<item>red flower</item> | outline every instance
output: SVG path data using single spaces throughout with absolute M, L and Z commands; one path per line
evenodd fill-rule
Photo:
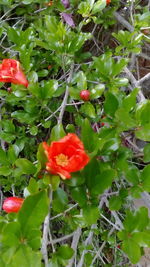
M 106 0 L 106 4 L 109 5 L 111 1 L 112 0 Z
M 5 82 L 17 84 L 22 84 L 26 87 L 28 86 L 28 82 L 20 66 L 20 64 L 17 60 L 11 59 L 4 59 L 0 65 L 0 82 Z
M 86 152 L 85 152 L 83 143 L 80 140 L 75 134 L 69 133 L 69 134 L 62 138 L 58 141 L 52 142 L 50 146 L 45 142 L 43 144 L 43 148 L 44 146 L 45 153 L 48 159 L 48 161 L 46 164 L 46 169 L 51 173 L 60 175 L 62 179 L 67 179 L 71 177 L 70 173 L 78 171 L 85 167 L 86 163 L 87 165 L 90 159 Z
M 24 199 L 16 197 L 9 197 L 7 198 L 6 198 L 3 204 L 3 207 L 2 207 L 5 212 L 10 213 L 12 212 L 17 213 L 20 209 L 23 203 Z

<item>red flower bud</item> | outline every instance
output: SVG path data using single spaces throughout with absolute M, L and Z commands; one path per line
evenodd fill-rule
M 10 213 L 12 212 L 17 213 L 20 209 L 23 203 L 24 199 L 16 197 L 9 197 L 5 199 L 3 205 L 3 207 L 2 207 L 5 212 Z
M 111 1 L 112 0 L 106 0 L 106 4 L 109 5 Z
M 26 87 L 28 87 L 28 82 L 20 66 L 20 65 L 19 61 L 12 59 L 4 59 L 0 65 L 0 82 L 8 83 L 21 84 L 25 86 Z
M 90 98 L 90 92 L 87 90 L 82 90 L 80 93 L 80 98 L 84 101 L 88 101 Z
M 44 141 L 43 145 L 48 161 L 46 164 L 46 169 L 51 173 L 60 175 L 62 179 L 68 179 L 71 177 L 70 173 L 78 171 L 84 168 L 88 163 L 90 159 L 86 152 L 85 152 L 83 143 L 81 141 L 75 134 L 69 133 L 69 134 L 62 138 L 58 141 L 53 142 L 49 145 L 45 142 Z

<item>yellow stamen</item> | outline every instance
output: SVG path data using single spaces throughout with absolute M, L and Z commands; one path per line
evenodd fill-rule
M 67 166 L 68 164 L 68 156 L 65 155 L 61 153 L 62 154 L 60 154 L 54 158 L 56 158 L 56 162 L 58 166 L 59 165 L 63 167 Z

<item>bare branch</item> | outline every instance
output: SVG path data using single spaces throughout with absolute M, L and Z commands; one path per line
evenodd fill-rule
M 74 255 L 73 256 L 69 261 L 68 265 L 65 267 L 72 267 L 74 262 L 74 258 L 76 257 L 78 244 L 80 237 L 82 232 L 80 227 L 78 227 L 76 231 L 74 233 L 72 242 L 71 247 L 74 251 Z
M 131 32 L 135 31 L 134 30 L 134 27 L 126 20 L 117 12 L 114 12 L 114 15 L 118 22 L 120 23 L 127 29 Z

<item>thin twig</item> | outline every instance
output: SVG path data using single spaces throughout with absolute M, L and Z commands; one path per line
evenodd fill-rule
M 74 232 L 65 236 L 55 239 L 53 239 L 53 240 L 48 243 L 50 244 L 54 244 L 59 243 L 71 238 L 72 237 L 73 237 L 76 232 L 75 230 Z
M 48 253 L 47 249 L 48 241 L 49 225 L 50 217 L 50 211 L 52 199 L 52 190 L 50 186 L 49 193 L 50 204 L 49 207 L 49 211 L 44 221 L 43 229 L 43 233 L 42 244 L 41 250 L 45 264 L 45 267 L 48 267 L 49 266 L 48 261 Z M 52 243 L 52 240 L 51 241 Z
M 76 231 L 74 233 L 72 242 L 71 247 L 74 251 L 74 255 L 73 256 L 69 261 L 68 265 L 65 267 L 72 267 L 74 262 L 74 258 L 75 258 L 77 253 L 77 249 L 80 237 L 82 232 L 80 227 L 78 227 Z
M 57 214 L 57 215 L 50 218 L 50 222 L 51 221 L 58 218 L 62 216 L 65 216 L 65 214 L 74 208 L 78 206 L 78 203 L 75 204 L 63 212 L 59 214 Z
M 139 86 L 138 82 L 135 78 L 133 74 L 131 72 L 126 66 L 124 69 L 124 70 L 127 75 L 127 76 L 131 83 L 133 87 L 134 88 L 138 88 Z M 145 101 L 145 97 L 142 92 L 141 89 L 138 94 L 138 98 L 139 102 L 144 102 Z
M 96 254 L 93 259 L 92 262 L 92 266 L 95 266 L 93 265 L 96 260 L 100 255 L 100 254 L 102 251 L 107 242 L 105 241 L 104 241 L 101 246 L 96 253 Z M 108 236 L 108 237 L 114 232 L 115 228 L 112 228 L 109 233 Z M 102 259 L 101 258 L 101 260 L 102 260 Z
M 117 12 L 114 12 L 114 15 L 118 22 L 120 23 L 127 29 L 131 32 L 135 31 L 134 30 L 134 27 L 126 20 Z
M 71 81 L 73 73 L 74 65 L 73 63 L 71 66 L 71 67 L 69 76 L 67 80 L 66 90 L 65 93 L 63 101 L 61 105 L 61 109 L 58 120 L 58 124 L 61 124 L 62 122 L 63 117 L 65 110 L 69 94 L 69 87 L 68 85 Z

